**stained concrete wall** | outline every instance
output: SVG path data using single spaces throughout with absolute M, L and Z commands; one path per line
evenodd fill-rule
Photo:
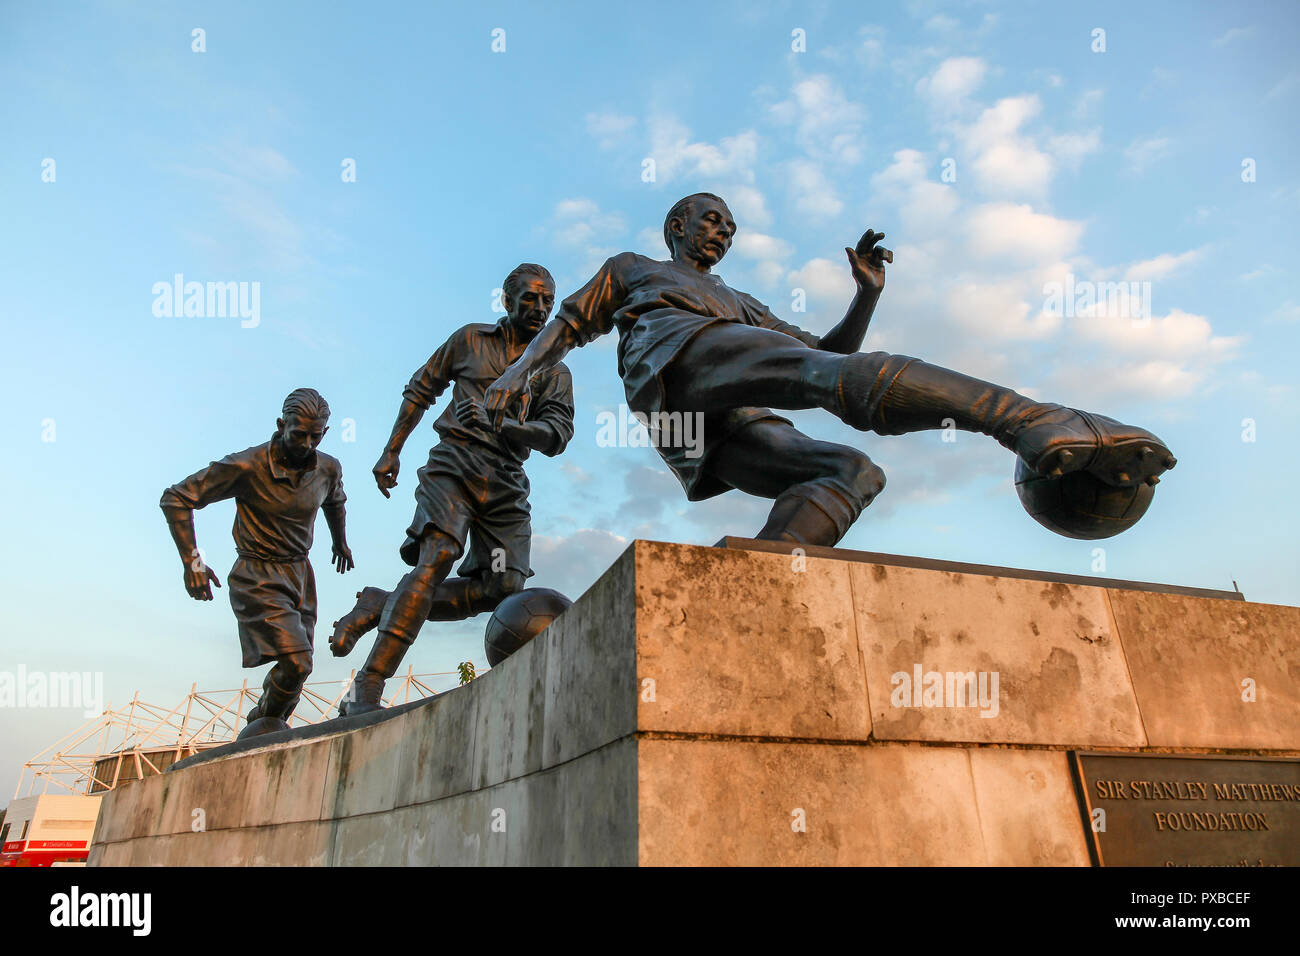
M 1300 754 L 1300 687 L 1295 668 L 1300 609 L 1199 597 L 820 557 L 637 541 L 549 630 L 501 665 L 462 688 L 382 715 L 336 721 L 284 739 L 226 747 L 105 797 L 91 865 L 432 864 L 1087 864 L 1088 854 L 1067 749 Z M 895 676 L 917 666 L 924 671 L 998 673 L 998 714 L 985 718 L 978 707 L 897 706 Z M 1241 699 L 1246 677 L 1258 688 L 1254 702 Z M 206 831 L 194 833 L 195 808 L 202 808 Z

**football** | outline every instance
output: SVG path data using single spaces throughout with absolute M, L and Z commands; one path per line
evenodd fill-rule
M 555 589 L 533 588 L 521 591 L 505 598 L 492 613 L 485 630 L 485 649 L 490 667 L 495 667 L 540 633 L 573 602 Z
M 1017 460 L 1014 480 L 1017 493 L 1026 512 L 1040 524 L 1058 534 L 1071 538 L 1092 540 L 1112 537 L 1132 527 L 1146 513 L 1154 494 L 1153 486 L 1143 483 L 1133 487 L 1120 487 L 1109 485 L 1085 471 L 1072 472 L 1056 478 L 1041 475 L 1031 469 L 1021 460 Z

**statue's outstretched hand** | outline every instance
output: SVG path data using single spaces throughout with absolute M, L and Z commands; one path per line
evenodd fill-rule
M 507 412 L 517 401 L 521 404 L 517 420 L 521 422 L 526 420 L 528 405 L 532 396 L 528 388 L 528 375 L 515 365 L 510 365 L 484 394 L 484 407 L 489 423 L 494 430 L 499 431 L 507 417 Z
M 352 553 L 349 546 L 345 544 L 334 544 L 332 547 L 332 561 L 338 573 L 342 574 L 355 568 L 355 564 Z
M 184 578 L 186 590 L 193 599 L 203 601 L 213 601 L 211 586 L 221 587 L 221 583 L 214 572 L 200 560 L 187 563 Z
M 869 228 L 863 235 L 854 249 L 845 248 L 854 279 L 860 291 L 872 291 L 878 294 L 883 289 L 885 282 L 884 262 L 892 260 L 892 252 L 881 247 L 877 247 L 877 243 L 884 238 L 884 232 L 877 233 Z
M 399 455 L 391 451 L 385 451 L 372 470 L 378 487 L 381 492 L 387 498 L 391 497 L 389 490 L 397 485 L 397 477 L 400 467 L 400 460 Z

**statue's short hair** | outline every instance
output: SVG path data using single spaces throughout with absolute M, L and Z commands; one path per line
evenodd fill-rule
M 302 418 L 321 420 L 328 420 L 330 413 L 329 405 L 321 395 L 313 388 L 298 388 L 293 391 L 285 398 L 280 417 L 285 418 L 292 414 Z
M 669 211 L 664 221 L 663 232 L 665 242 L 670 252 L 674 250 L 670 230 L 670 223 L 672 219 L 680 217 L 684 218 L 689 216 L 695 203 L 702 199 L 710 199 L 725 205 L 725 200 L 715 194 L 704 192 L 700 192 L 685 197 L 676 202 Z
M 555 289 L 555 282 L 549 271 L 543 266 L 533 263 L 522 263 L 509 273 L 502 285 L 504 295 L 514 298 L 521 278 L 528 275 L 538 277 Z

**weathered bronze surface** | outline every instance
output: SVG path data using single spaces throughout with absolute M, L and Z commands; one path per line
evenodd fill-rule
M 494 428 L 507 429 L 508 411 L 526 395 L 532 377 L 558 364 L 569 351 L 618 329 L 618 366 L 629 408 L 651 424 L 653 445 L 682 484 L 688 500 L 701 500 L 733 489 L 774 500 L 766 525 L 753 537 L 800 545 L 834 546 L 885 486 L 885 473 L 859 449 L 809 438 L 771 409 L 824 409 L 858 430 L 887 435 L 950 428 L 986 434 L 1016 454 L 1030 470 L 1051 481 L 1082 470 L 1097 484 L 1134 491 L 1143 483 L 1154 485 L 1177 460 L 1152 432 L 1088 412 L 1033 400 L 1015 391 L 902 355 L 859 351 L 885 284 L 885 265 L 893 255 L 877 245 L 884 235 L 869 229 L 845 255 L 857 291 L 840 323 L 820 337 L 782 320 L 753 296 L 730 287 L 712 271 L 729 249 L 738 228 L 726 203 L 714 194 L 695 193 L 669 209 L 663 234 L 672 258 L 661 262 L 629 251 L 610 258 L 585 286 L 565 299 L 550 322 L 483 395 L 488 420 Z M 703 441 L 685 440 L 688 431 Z
M 1300 759 L 1076 753 L 1074 763 L 1086 805 L 1085 822 L 1097 863 L 1106 866 L 1300 866 Z
M 227 456 L 165 490 L 160 501 L 183 567 L 185 589 L 197 601 L 212 601 L 212 587 L 222 587 L 217 575 L 207 566 L 196 543 L 193 512 L 215 502 L 234 498 L 237 506 L 233 532 L 238 558 L 228 577 L 231 604 L 237 618 L 244 668 L 273 663 L 265 678 L 261 700 L 249 713 L 242 737 L 285 730 L 312 668 L 316 601 L 315 577 L 309 558 L 317 512 L 324 512 L 332 539 L 332 562 L 340 574 L 355 567 L 346 538 L 346 517 L 341 464 L 317 448 L 328 430 L 329 406 L 315 389 L 299 388 L 286 397 L 271 441 Z
M 573 398 L 570 372 L 560 362 L 533 379 L 511 407 L 512 417 L 491 427 L 483 406 L 484 392 L 520 355 L 545 324 L 554 303 L 554 281 L 545 267 L 524 262 L 504 279 L 502 301 L 508 315 L 494 324 L 471 324 L 458 329 L 410 379 L 388 443 L 371 473 L 385 498 L 397 484 L 402 449 L 424 414 L 452 386 L 452 401 L 433 425 L 440 440 L 430 451 L 427 463 L 417 471 L 416 509 L 399 554 L 413 569 L 390 591 L 368 586 L 359 593 L 357 605 L 335 623 L 329 646 L 336 657 L 348 654 L 362 635 L 378 627 L 375 643 L 339 708 L 341 715 L 354 716 L 380 709 L 384 682 L 392 676 L 426 620 L 455 621 L 495 609 L 505 597 L 520 592 L 531 571 L 529 485 L 523 466 L 533 450 L 552 457 L 561 453 L 573 435 Z M 450 575 L 454 561 L 463 557 L 454 577 Z

